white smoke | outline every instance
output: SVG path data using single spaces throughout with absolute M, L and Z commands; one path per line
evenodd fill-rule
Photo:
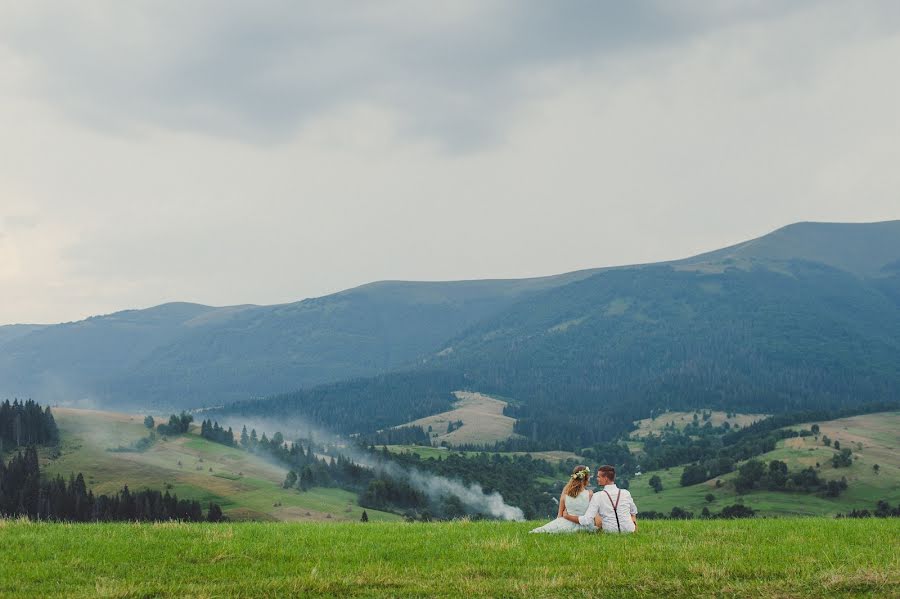
M 381 460 L 373 460 L 371 456 L 348 450 L 344 455 L 359 464 L 398 479 L 404 480 L 414 488 L 422 492 L 432 501 L 438 501 L 447 496 L 453 496 L 459 499 L 468 510 L 500 519 L 518 521 L 524 520 L 524 513 L 520 508 L 507 504 L 500 493 L 486 494 L 478 483 L 468 485 L 462 482 L 411 468 L 405 468 L 395 463 Z
M 520 508 L 508 505 L 499 493 L 486 494 L 480 485 L 474 484 L 467 486 L 461 482 L 416 471 L 409 471 L 407 475 L 407 480 L 411 486 L 422 491 L 433 500 L 449 495 L 459 498 L 464 505 L 479 513 L 486 514 L 499 519 L 517 521 L 524 520 L 524 513 Z
M 247 430 L 255 429 L 259 436 L 264 432 L 270 437 L 276 432 L 281 432 L 285 439 L 292 440 L 296 438 L 314 439 L 316 443 L 327 445 L 331 454 L 340 454 L 358 464 L 397 479 L 403 480 L 435 502 L 449 496 L 457 497 L 468 511 L 483 514 L 497 519 L 517 521 L 524 520 L 524 513 L 520 508 L 507 504 L 498 492 L 487 494 L 478 483 L 470 484 L 410 468 L 405 468 L 397 464 L 357 450 L 340 437 L 328 431 L 312 425 L 300 418 L 280 419 L 259 418 L 243 420 L 238 416 L 218 420 L 221 426 L 231 426 L 237 438 L 243 426 L 247 425 Z M 208 416 L 200 415 L 201 420 Z

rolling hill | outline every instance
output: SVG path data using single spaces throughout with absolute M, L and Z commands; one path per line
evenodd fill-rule
M 798 515 L 831 516 L 857 509 L 872 509 L 876 501 L 885 500 L 893 504 L 900 501 L 900 411 L 886 413 L 874 413 L 818 423 L 822 433 L 852 449 L 854 457 L 853 465 L 845 468 L 833 468 L 830 462 L 837 451 L 813 437 L 795 437 L 779 441 L 776 449 L 755 458 L 767 464 L 773 460 L 782 460 L 792 471 L 813 466 L 822 478 L 830 481 L 847 477 L 849 488 L 837 498 L 827 498 L 805 493 L 770 491 L 757 489 L 744 494 L 737 494 L 732 483 L 737 474 L 733 472 L 699 484 L 682 487 L 679 483 L 683 467 L 675 467 L 665 470 L 645 472 L 639 477 L 632 479 L 630 489 L 641 511 L 669 512 L 676 505 L 698 515 L 705 506 L 714 511 L 738 501 L 768 516 Z M 655 494 L 647 481 L 655 475 L 661 478 L 664 490 Z M 812 423 L 788 427 L 796 430 L 809 429 Z M 705 498 L 709 493 L 715 498 L 708 503 Z M 722 486 L 715 485 L 717 479 L 722 481 Z M 879 464 L 878 472 L 872 467 Z
M 358 521 L 362 512 L 354 493 L 332 488 L 314 488 L 306 492 L 281 488 L 287 470 L 251 453 L 209 441 L 197 434 L 196 426 L 187 434 L 159 439 L 144 452 L 122 452 L 109 450 L 130 445 L 148 434 L 140 415 L 77 409 L 54 408 L 53 412 L 60 430 L 61 442 L 58 456 L 52 450 L 43 450 L 43 470 L 49 476 L 83 473 L 88 486 L 96 493 L 115 493 L 127 484 L 133 491 L 148 488 L 160 490 L 169 489 L 183 499 L 196 499 L 205 504 L 211 501 L 218 503 L 232 520 L 277 520 L 282 521 L 317 520 Z M 369 517 L 374 520 L 397 520 L 398 516 L 367 509 Z

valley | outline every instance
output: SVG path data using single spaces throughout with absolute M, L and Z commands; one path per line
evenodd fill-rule
M 232 426 L 257 423 L 258 434 L 338 438 L 385 454 L 374 456 L 408 468 L 501 491 L 532 516 L 551 514 L 557 489 L 574 463 L 621 465 L 648 511 L 702 510 L 742 501 L 767 515 L 826 514 L 896 498 L 895 423 L 889 413 L 880 420 L 869 413 L 896 410 L 900 388 L 900 221 L 858 224 L 796 223 L 751 240 L 679 261 L 586 270 L 529 279 L 434 282 L 382 281 L 288 304 L 215 307 L 179 302 L 54 325 L 0 326 L 0 391 L 54 405 L 60 431 L 59 450 L 42 450 L 48 475 L 83 472 L 96 492 L 115 492 L 125 484 L 173 491 L 181 497 L 220 504 L 231 519 L 358 520 L 364 495 L 374 518 L 482 515 L 479 507 L 448 504 L 446 495 L 427 497 L 388 476 L 361 475 L 345 463 L 328 473 L 284 444 L 252 453 L 199 436 L 197 423 L 184 434 L 150 440 L 137 411 L 167 414 L 185 409 Z M 852 463 L 840 469 L 849 485 L 825 499 L 822 488 L 838 474 L 823 466 L 838 450 L 811 445 L 810 437 L 772 438 L 754 432 L 774 419 L 813 412 L 826 415 L 819 431 L 853 449 Z M 811 466 L 822 475 L 801 493 L 735 488 L 736 472 L 748 459 L 783 461 L 792 470 Z M 262 455 L 275 455 L 294 469 L 294 489 L 281 488 L 289 470 Z M 645 450 L 662 437 L 669 437 L 650 460 Z M 509 470 L 518 469 L 532 479 L 519 486 Z M 658 475 L 663 490 L 654 494 L 645 481 Z M 691 469 L 688 487 L 679 485 L 684 470 Z M 105 411 L 73 410 L 97 404 Z M 741 445 L 745 430 L 753 443 Z

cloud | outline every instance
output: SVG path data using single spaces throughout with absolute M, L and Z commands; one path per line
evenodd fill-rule
M 127 134 L 148 126 L 230 137 L 253 143 L 277 143 L 291 139 L 312 119 L 365 103 L 394 113 L 405 133 L 430 137 L 450 148 L 468 148 L 493 138 L 507 126 L 510 107 L 545 92 L 529 82 L 533 70 L 568 64 L 590 72 L 626 53 L 679 43 L 693 36 L 749 19 L 771 19 L 806 3 L 737 2 L 711 9 L 704 3 L 638 2 L 571 2 L 563 5 L 534 1 L 424 3 L 407 0 L 375 4 L 276 1 L 247 3 L 195 2 L 104 2 L 82 3 L 34 2 L 7 8 L 0 31 L 9 46 L 33 68 L 33 83 L 51 103 L 81 123 Z
M 875 220 L 896 218 L 900 174 L 894 166 L 900 147 L 900 80 L 900 6 L 892 2 L 744 2 L 524 3 L 518 2 L 262 4 L 200 3 L 0 3 L 0 260 L 0 322 L 55 321 L 174 300 L 221 304 L 288 302 L 380 279 L 444 279 L 531 276 L 597 266 L 677 258 L 733 243 L 797 220 Z

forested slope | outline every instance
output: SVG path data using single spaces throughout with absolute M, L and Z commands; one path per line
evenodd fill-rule
M 529 294 L 588 275 L 577 273 L 531 279 L 442 282 L 412 282 L 392 281 L 375 283 L 319 298 L 276 306 L 239 306 L 216 308 L 194 304 L 167 304 L 144 310 L 131 310 L 51 327 L 0 327 L 0 396 L 40 397 L 42 401 L 71 402 L 83 398 L 109 407 L 170 409 L 221 404 L 324 383 L 387 372 L 436 350 L 441 344 L 473 324 L 500 311 Z
M 450 343 L 453 351 L 434 358 L 430 365 L 464 372 L 471 387 L 517 399 L 507 413 L 519 419 L 516 432 L 545 439 L 575 439 L 584 446 L 649 414 L 651 409 L 681 409 L 701 407 L 764 413 L 820 407 L 838 407 L 896 397 L 900 392 L 900 306 L 880 285 L 819 264 L 792 261 L 772 270 L 759 266 L 746 270 L 730 268 L 720 273 L 681 271 L 664 266 L 609 271 L 524 301 Z
M 308 415 L 343 432 L 365 432 L 408 421 L 432 404 L 415 402 L 416 386 L 427 385 L 429 396 L 445 396 L 458 388 L 496 394 L 512 400 L 506 414 L 518 419 L 515 431 L 548 448 L 575 449 L 613 438 L 653 410 L 705 408 L 768 413 L 814 408 L 836 408 L 895 399 L 900 391 L 900 280 L 890 240 L 880 240 L 870 258 L 880 274 L 872 276 L 857 264 L 854 273 L 816 261 L 782 258 L 786 250 L 772 258 L 753 258 L 745 251 L 709 256 L 710 260 L 601 270 L 568 284 L 526 296 L 504 310 L 473 325 L 423 360 L 417 370 L 311 390 L 243 406 L 244 412 Z M 771 255 L 786 243 L 783 238 L 776 243 L 757 241 Z M 804 226 L 803 255 L 811 255 L 809 235 Z M 445 373 L 429 382 L 427 372 Z M 831 250 L 823 252 L 823 259 L 833 262 Z M 348 404 L 353 406 L 352 418 L 346 417 Z M 463 380 L 454 388 L 454 374 Z

